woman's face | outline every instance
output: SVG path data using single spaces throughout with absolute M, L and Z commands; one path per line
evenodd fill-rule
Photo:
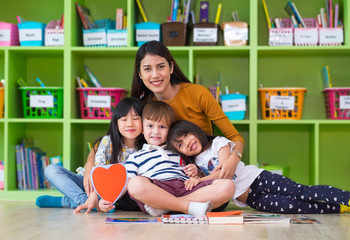
M 173 95 L 172 93 L 173 89 L 170 82 L 170 76 L 173 71 L 173 66 L 170 66 L 166 59 L 157 55 L 153 55 L 147 54 L 141 61 L 139 75 L 143 82 L 146 87 L 151 91 L 152 91 L 157 98 L 162 96 Z

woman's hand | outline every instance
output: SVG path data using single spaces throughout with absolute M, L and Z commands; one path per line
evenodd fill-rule
M 196 165 L 194 164 L 189 164 L 185 166 L 183 170 L 184 170 L 185 174 L 189 177 L 194 177 L 192 178 L 198 177 L 198 170 Z
M 115 206 L 112 202 L 111 202 L 101 199 L 100 199 L 99 203 L 99 207 L 102 212 L 108 212 L 116 207 Z
M 79 213 L 81 210 L 86 209 L 86 214 L 88 214 L 95 208 L 100 212 L 98 200 L 98 196 L 97 196 L 96 192 L 92 192 L 88 198 L 85 202 L 84 204 L 78 206 L 73 212 L 75 213 Z
M 192 191 L 193 187 L 197 186 L 200 181 L 200 179 L 198 178 L 188 178 L 190 179 L 186 180 L 184 184 L 185 184 L 185 186 L 186 190 L 190 191 L 191 189 Z

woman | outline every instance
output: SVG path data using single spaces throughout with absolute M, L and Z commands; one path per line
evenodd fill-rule
M 134 73 L 131 92 L 131 96 L 141 99 L 144 104 L 154 100 L 163 101 L 169 104 L 175 112 L 176 120 L 187 120 L 193 122 L 206 132 L 211 135 L 213 134 L 212 122 L 219 128 L 226 137 L 235 143 L 235 150 L 236 156 L 233 160 L 221 162 L 215 170 L 216 171 L 221 170 L 219 178 L 225 178 L 232 179 L 238 163 L 242 157 L 244 142 L 242 137 L 228 119 L 215 99 L 207 89 L 200 85 L 192 84 L 183 73 L 177 64 L 167 47 L 158 41 L 151 41 L 142 45 L 139 49 L 136 55 Z M 187 172 L 185 173 L 190 176 L 192 174 Z

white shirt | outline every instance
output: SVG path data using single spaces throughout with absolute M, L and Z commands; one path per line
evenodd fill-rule
M 183 166 L 180 166 L 180 156 L 177 154 L 167 150 L 164 150 L 164 147 L 154 146 L 155 145 L 144 144 L 142 150 L 130 155 L 128 159 L 125 163 L 125 166 L 127 170 L 128 177 L 131 178 L 137 176 L 142 176 L 161 181 L 164 181 L 174 179 L 178 179 L 187 180 L 188 178 L 183 170 Z
M 237 200 L 235 199 L 240 196 L 249 189 L 250 185 L 253 183 L 256 178 L 264 169 L 260 169 L 254 165 L 246 165 L 241 161 L 237 164 L 237 168 L 233 178 L 233 182 L 235 183 L 235 193 L 232 199 L 237 206 L 242 207 L 248 206 L 247 204 Z M 231 154 L 235 144 L 235 143 L 229 140 L 224 137 L 216 137 L 209 148 L 196 157 L 196 163 L 202 170 L 205 174 L 209 175 L 215 167 L 219 164 L 218 153 L 221 148 L 227 145 L 229 145 L 231 149 Z

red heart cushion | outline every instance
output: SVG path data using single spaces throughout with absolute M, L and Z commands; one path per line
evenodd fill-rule
M 93 168 L 91 174 L 91 178 L 93 186 L 98 195 L 103 199 L 114 203 L 118 200 L 127 184 L 127 172 L 125 168 L 122 164 L 114 164 L 110 165 L 107 165 Z

